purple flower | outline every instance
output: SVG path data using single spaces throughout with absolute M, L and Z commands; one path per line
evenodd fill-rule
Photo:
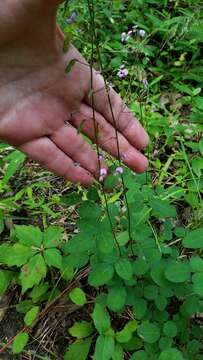
M 123 174 L 124 169 L 122 168 L 124 167 L 119 166 L 121 167 L 117 167 L 115 171 L 117 174 Z
M 102 182 L 103 182 L 105 178 L 107 175 L 107 170 L 105 168 L 101 168 L 100 171 L 99 181 Z
M 148 87 L 148 81 L 145 77 L 142 81 L 143 84 L 146 90 Z
M 73 12 L 72 12 L 71 16 L 65 20 L 65 23 L 70 25 L 71 24 L 77 23 L 76 22 L 77 13 L 75 11 Z
M 123 79 L 124 78 L 128 75 L 128 72 L 129 74 L 127 67 L 126 69 L 124 65 L 121 65 L 121 66 L 117 74 L 119 78 Z
M 103 155 L 99 155 L 98 158 L 99 161 L 102 161 L 103 159 Z

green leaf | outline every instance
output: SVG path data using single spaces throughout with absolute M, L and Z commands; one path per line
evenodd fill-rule
M 112 360 L 124 360 L 124 352 L 122 346 L 118 343 L 117 342 L 114 348 L 114 352 L 112 356 Z
M 42 234 L 41 230 L 37 227 L 31 225 L 25 226 L 27 225 L 16 225 L 14 229 L 14 233 L 20 242 L 21 243 L 29 247 L 33 246 L 38 247 L 40 247 L 42 242 Z
M 28 334 L 24 332 L 25 333 L 21 333 L 16 336 L 13 342 L 12 346 L 12 350 L 13 354 L 18 354 L 22 352 L 27 344 L 27 343 L 29 339 L 29 338 Z
M 0 234 L 3 232 L 4 228 L 4 220 L 3 213 L 0 209 Z
M 203 272 L 203 259 L 198 256 L 192 256 L 190 259 L 190 266 L 192 271 L 195 272 Z
M 109 308 L 111 310 L 116 312 L 121 310 L 125 304 L 127 294 L 125 288 L 121 286 L 116 286 L 114 287 L 113 287 L 109 290 L 107 298 L 107 305 Z
M 174 283 L 184 282 L 188 280 L 190 276 L 190 273 L 188 264 L 185 262 L 177 261 L 179 262 L 173 262 L 169 263 L 165 270 L 165 275 L 168 280 Z
M 24 314 L 30 310 L 32 308 L 33 304 L 32 300 L 24 300 L 22 301 L 18 304 L 16 306 L 16 310 L 20 313 Z
M 85 360 L 87 359 L 90 348 L 92 341 L 92 339 L 90 338 L 82 340 L 84 339 L 78 341 L 78 340 L 69 346 L 68 351 L 65 353 L 64 360 Z
M 9 181 L 10 179 L 15 173 L 19 168 L 26 158 L 26 157 L 22 152 L 18 151 L 13 151 L 7 158 L 6 160 L 9 160 L 9 163 L 7 167 L 4 175 L 2 181 L 2 183 L 5 187 Z
M 129 235 L 128 231 L 125 231 L 116 236 L 118 243 L 120 246 L 123 246 L 127 244 L 129 240 Z
M 65 73 L 68 74 L 69 74 L 75 64 L 78 60 L 77 59 L 74 59 L 70 60 L 70 61 L 67 65 L 65 69 Z
M 17 266 L 19 267 L 25 264 L 32 255 L 33 255 L 31 250 L 27 247 L 21 244 L 17 243 L 18 244 L 14 244 L 10 249 L 10 251 L 7 255 L 5 259 L 6 264 L 9 266 Z
M 158 198 L 154 198 L 149 201 L 150 205 L 152 208 L 155 215 L 156 216 L 159 218 L 176 217 L 177 213 L 175 207 L 171 206 L 169 201 L 160 199 Z
M 27 326 L 31 326 L 36 318 L 39 312 L 39 306 L 33 306 L 26 314 L 24 318 L 24 321 Z
M 136 319 L 141 320 L 143 318 L 147 311 L 147 303 L 144 299 L 140 298 L 136 298 L 134 301 L 133 311 L 135 318 Z
M 201 297 L 203 297 L 203 273 L 197 273 L 192 276 L 193 285 L 193 289 L 194 293 L 200 296 Z
M 96 237 L 96 241 L 98 246 L 99 251 L 102 253 L 106 254 L 111 253 L 114 247 L 114 239 L 112 233 L 105 231 L 104 232 L 100 232 Z
M 108 313 L 106 309 L 100 304 L 97 304 L 96 302 L 92 316 L 94 323 L 95 326 L 98 332 L 102 334 L 109 330 L 111 326 L 110 318 Z
M 69 332 L 71 336 L 78 338 L 76 339 L 81 339 L 87 337 L 89 337 L 94 331 L 92 324 L 92 323 L 85 321 L 80 321 L 82 322 L 78 322 L 74 323 L 74 325 L 68 329 Z
M 138 259 L 133 262 L 133 273 L 138 276 L 144 275 L 148 270 L 149 269 L 149 265 L 145 259 L 141 258 Z
M 163 329 L 163 333 L 164 333 L 166 337 L 175 337 L 177 334 L 177 328 L 175 322 L 171 321 L 168 321 L 164 324 Z
M 199 150 L 202 156 L 203 156 L 203 138 L 201 138 L 199 142 Z
M 155 304 L 157 308 L 161 311 L 162 311 L 166 308 L 167 304 L 167 300 L 165 296 L 159 295 L 155 300 Z
M 49 284 L 50 283 L 46 282 L 35 286 L 32 290 L 30 294 L 31 297 L 34 303 L 38 302 L 47 292 L 49 288 Z
M 4 294 L 6 291 L 12 279 L 13 275 L 13 273 L 9 271 L 4 270 L 0 270 L 0 296 Z
M 62 235 L 62 229 L 56 226 L 49 226 L 45 232 L 44 231 L 43 238 L 43 243 L 45 248 L 49 248 L 56 247 L 60 244 Z
M 155 285 L 148 285 L 144 287 L 144 297 L 149 300 L 155 300 L 158 296 L 158 287 Z
M 45 250 L 44 253 L 43 253 L 46 264 L 51 267 L 52 266 L 53 266 L 59 269 L 62 267 L 62 256 L 59 250 L 55 248 Z
M 157 342 L 160 336 L 160 332 L 159 327 L 155 324 L 146 322 L 137 327 L 139 328 L 137 330 L 139 336 L 147 343 L 151 343 L 150 344 Z
M 183 244 L 184 247 L 194 249 L 202 249 L 203 247 L 203 228 L 200 228 L 189 232 L 183 240 L 182 244 Z
M 95 264 L 88 278 L 88 284 L 94 287 L 98 287 L 104 285 L 110 281 L 113 277 L 114 273 L 114 269 L 112 265 L 104 263 Z
M 26 265 L 24 265 L 21 271 L 20 278 L 19 276 L 21 283 L 22 287 L 22 291 L 24 294 L 26 290 L 33 287 L 33 285 L 39 284 L 42 279 L 46 276 L 46 265 L 43 258 L 41 255 L 42 254 L 38 254 L 33 257 L 30 260 Z
M 87 301 L 86 299 L 86 295 L 84 291 L 80 288 L 77 287 L 73 289 L 69 294 L 69 296 L 72 302 L 79 306 L 83 306 Z
M 114 352 L 115 343 L 114 342 L 114 338 L 111 336 L 98 335 L 100 336 L 97 338 L 95 352 L 95 360 L 110 360 Z
M 182 356 L 181 352 L 176 349 L 175 349 L 169 348 L 171 349 L 167 349 L 163 351 L 162 351 L 158 359 L 159 360 L 184 360 L 183 356 Z
M 196 313 L 199 312 L 200 306 L 199 298 L 195 295 L 188 297 L 181 306 L 180 309 L 181 314 L 183 314 L 183 316 L 188 317 L 186 318 L 190 317 Z
M 199 157 L 194 157 L 192 160 L 192 169 L 197 176 L 200 177 L 203 169 L 203 159 Z
M 145 351 L 141 350 L 136 352 L 135 352 L 130 359 L 131 360 L 148 360 L 148 355 Z
M 121 259 L 117 261 L 115 265 L 115 269 L 117 273 L 121 278 L 125 280 L 129 280 L 132 279 L 133 273 L 133 269 L 131 263 L 128 259 Z

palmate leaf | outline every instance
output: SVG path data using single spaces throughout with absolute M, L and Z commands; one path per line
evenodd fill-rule
M 34 285 L 39 284 L 42 279 L 46 276 L 46 265 L 44 260 L 41 254 L 38 254 L 31 258 L 27 264 L 22 267 L 21 273 L 19 277 L 22 287 L 22 291 L 24 294 L 26 290 L 33 287 Z
M 12 246 L 9 247 L 6 251 L 4 261 L 8 266 L 17 266 L 19 267 L 27 263 L 28 259 L 33 256 L 33 253 L 28 247 L 18 243 L 17 243 Z M 9 248 L 9 252 L 8 250 Z
M 62 229 L 56 226 L 49 226 L 45 232 L 44 231 L 43 238 L 43 244 L 45 248 L 51 248 L 56 247 L 60 244 L 62 235 Z

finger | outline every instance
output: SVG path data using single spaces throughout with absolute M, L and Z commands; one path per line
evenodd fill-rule
M 74 183 L 79 183 L 85 186 L 91 185 L 93 181 L 93 178 L 89 172 L 85 169 L 81 167 L 75 166 L 73 160 L 65 154 L 47 137 L 41 137 L 41 138 L 34 140 L 20 146 L 19 149 L 25 153 L 34 160 L 41 164 L 45 168 L 59 176 Z
M 138 149 L 142 149 L 146 147 L 148 143 L 149 139 L 148 135 L 139 122 L 133 115 L 132 113 L 123 102 L 119 95 L 111 88 L 109 90 L 109 97 L 105 85 L 105 84 L 102 76 L 95 71 L 94 70 L 93 83 L 94 94 L 93 92 L 95 109 L 104 116 L 104 118 L 114 126 L 127 138 L 130 143 Z M 86 98 L 86 102 L 91 105 L 92 102 L 90 94 L 87 94 Z M 111 106 L 109 105 L 111 101 Z
M 134 148 L 124 136 L 119 132 L 117 132 L 118 140 L 116 137 L 115 130 L 111 124 L 107 122 L 101 114 L 95 112 L 95 118 L 96 126 L 98 129 L 98 138 L 95 135 L 95 130 L 94 121 L 92 117 L 92 108 L 85 104 L 82 104 L 80 108 L 80 112 L 74 114 L 70 121 L 76 128 L 81 126 L 82 122 L 82 131 L 90 138 L 95 142 L 99 141 L 98 142 L 101 147 L 112 155 L 116 157 L 120 155 L 124 163 L 134 171 L 139 173 L 145 171 L 148 166 L 148 162 L 145 156 L 141 154 L 138 150 Z M 118 143 L 119 145 L 119 153 L 118 150 Z
M 67 123 L 55 131 L 50 138 L 58 147 L 72 159 L 90 172 L 95 176 L 98 177 L 100 168 L 107 168 L 102 160 L 99 167 L 99 163 L 97 154 L 91 147 L 83 138 L 82 135 L 79 135 L 76 130 L 71 124 Z

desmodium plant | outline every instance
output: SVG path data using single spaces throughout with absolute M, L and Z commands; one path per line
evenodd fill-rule
M 93 109 L 92 117 L 100 175 L 99 180 L 88 190 L 62 186 L 47 173 L 43 171 L 31 181 L 29 171 L 24 155 L 0 144 L 0 157 L 3 173 L 0 183 L 0 232 L 2 236 L 0 247 L 0 293 L 2 297 L 17 290 L 15 308 L 21 319 L 21 326 L 16 334 L 7 341 L 1 340 L 0 354 L 11 350 L 14 357 L 33 355 L 40 359 L 93 360 L 203 360 L 202 333 L 203 289 L 203 259 L 202 192 L 203 146 L 202 137 L 203 99 L 202 95 L 203 73 L 200 51 L 203 39 L 202 10 L 200 2 L 196 1 L 102 1 L 85 0 L 78 2 L 73 0 L 60 6 L 58 20 L 65 34 L 65 47 L 72 38 L 90 63 L 91 88 L 89 94 Z M 124 154 L 120 151 L 116 124 L 120 120 L 115 116 L 108 94 L 112 85 L 119 92 L 127 104 L 149 132 L 151 141 L 147 150 L 150 164 L 149 170 L 146 174 L 135 175 L 123 165 Z M 94 86 L 92 74 L 94 66 L 104 77 L 104 83 L 115 128 L 118 160 L 113 159 L 97 146 L 99 131 L 94 112 Z M 56 307 L 61 308 L 66 334 L 63 354 L 49 344 L 37 350 L 30 345 L 34 340 L 35 334 Z M 108 162 L 109 176 L 100 165 L 103 158 Z M 67 72 L 71 71 L 74 62 L 67 64 Z M 84 128 L 81 119 L 80 133 Z M 66 312 L 70 320 L 66 324 Z M 57 334 L 56 326 L 52 332 Z M 62 342 L 61 333 L 58 341 Z

